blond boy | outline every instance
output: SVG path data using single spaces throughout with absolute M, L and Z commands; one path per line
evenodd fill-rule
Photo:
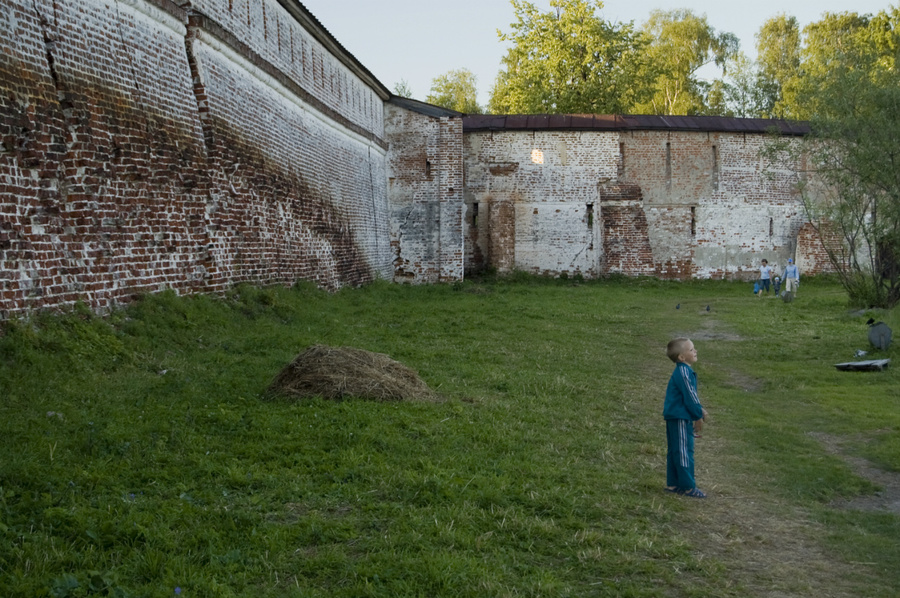
M 706 410 L 701 405 L 697 391 L 697 378 L 691 366 L 697 361 L 697 352 L 691 340 L 686 338 L 676 338 L 668 343 L 667 355 L 676 365 L 667 387 L 662 417 L 666 420 L 667 440 L 667 491 L 677 493 L 696 498 L 705 498 L 706 494 L 696 486 L 694 475 L 694 423 L 703 421 L 707 414 Z

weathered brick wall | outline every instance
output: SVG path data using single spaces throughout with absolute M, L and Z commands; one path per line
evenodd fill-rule
M 469 270 L 489 265 L 502 272 L 516 269 L 543 274 L 581 274 L 589 277 L 599 275 L 603 246 L 597 185 L 616 176 L 618 139 L 617 133 L 597 133 L 569 131 L 495 131 L 491 132 L 470 132 L 465 135 L 466 266 Z M 472 227 L 472 216 L 477 206 L 478 214 L 490 214 L 489 219 L 481 218 L 477 227 Z M 512 207 L 514 217 L 502 217 L 510 213 L 507 204 Z
M 385 108 L 386 118 L 385 132 L 390 148 L 387 166 L 388 192 L 391 214 L 391 239 L 395 282 L 430 283 L 463 279 L 463 217 L 462 120 L 459 116 L 436 116 L 422 113 L 390 102 Z
M 210 163 L 210 209 L 216 226 L 210 233 L 215 255 L 228 283 L 241 282 L 311 280 L 326 288 L 367 282 L 374 276 L 391 277 L 385 171 L 386 149 L 382 130 L 368 133 L 310 97 L 289 78 L 233 36 L 205 18 L 193 18 L 188 47 L 197 95 L 206 99 L 200 111 Z
M 644 208 L 641 189 L 636 185 L 618 183 L 599 185 L 599 197 L 601 209 L 600 215 L 603 229 L 603 258 L 602 271 L 608 273 L 619 273 L 633 275 L 647 275 L 662 274 L 655 270 L 652 251 L 649 241 L 649 227 Z
M 673 278 L 753 278 L 762 259 L 781 264 L 794 252 L 797 232 L 805 221 L 793 177 L 799 165 L 785 163 L 777 171 L 767 167 L 759 153 L 766 140 L 765 135 L 732 133 L 661 131 L 622 132 L 620 151 L 623 155 L 623 180 L 638 185 L 643 190 L 656 271 L 659 276 Z
M 306 30 L 279 0 L 177 0 L 182 4 L 204 15 L 246 46 L 249 51 L 299 87 L 299 94 L 308 94 L 307 101 L 320 102 L 323 106 L 319 108 L 322 112 L 332 111 L 365 130 L 380 135 L 384 128 L 383 101 L 376 92 L 357 76 L 350 72 L 332 52 Z
M 837 260 L 845 265 L 850 261 L 846 245 L 839 234 L 832 227 L 820 223 L 818 228 L 808 221 L 801 228 L 797 236 L 797 248 L 795 262 L 800 272 L 801 276 L 825 273 L 834 273 L 836 269 L 829 256 L 826 247 L 831 250 Z M 868 254 L 862 251 L 859 257 L 865 258 Z
M 180 292 L 218 291 L 240 281 L 289 283 L 301 277 L 331 288 L 391 275 L 381 99 L 353 73 L 333 59 L 273 0 L 209 0 L 195 2 L 162 0 L 33 0 L 0 0 L 0 314 L 83 301 L 102 310 L 140 293 L 172 288 Z M 188 17 L 196 7 L 217 18 Z
M 0 313 L 70 303 L 81 297 L 100 309 L 133 294 L 171 285 L 186 290 L 203 281 L 206 253 L 202 195 L 205 154 L 184 54 L 185 14 L 169 2 L 89 3 L 0 0 L 0 44 L 0 73 L 3 149 L 0 159 L 2 222 Z
M 761 259 L 780 264 L 796 250 L 796 233 L 806 220 L 793 181 L 799 165 L 784 163 L 776 171 L 767 170 L 759 154 L 766 137 L 760 134 L 634 130 L 623 131 L 481 130 L 465 133 L 467 210 L 482 213 L 494 203 L 510 203 L 516 212 L 514 222 L 501 231 L 505 238 L 511 230 L 515 242 L 493 241 L 488 222 L 466 219 L 466 269 L 494 266 L 502 270 L 520 269 L 547 274 L 576 273 L 593 276 L 611 272 L 650 274 L 665 278 L 754 277 Z M 494 246 L 498 244 L 514 248 L 499 255 Z

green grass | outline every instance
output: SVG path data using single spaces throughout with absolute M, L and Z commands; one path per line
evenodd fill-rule
M 900 585 L 900 518 L 893 514 L 840 509 L 829 501 L 870 494 L 878 488 L 821 445 L 818 433 L 841 438 L 848 453 L 900 473 L 900 418 L 897 369 L 874 373 L 841 373 L 832 366 L 867 347 L 865 320 L 872 314 L 900 332 L 898 313 L 851 313 L 844 293 L 831 281 L 806 281 L 794 303 L 754 297 L 746 284 L 715 282 L 670 283 L 653 280 L 557 281 L 517 276 L 427 287 L 380 284 L 328 294 L 303 284 L 293 289 L 238 289 L 225 298 L 152 295 L 102 320 L 82 310 L 7 324 L 0 347 L 0 596 L 358 597 L 363 596 L 754 596 L 797 584 L 796 573 L 735 573 L 745 556 L 709 550 L 703 536 L 731 543 L 753 520 L 727 523 L 730 496 L 751 494 L 787 522 L 802 512 L 804 545 L 823 551 L 833 571 L 854 571 L 840 580 L 848 596 L 886 596 Z M 269 381 L 301 350 L 314 343 L 355 347 L 387 354 L 417 371 L 445 399 L 436 403 L 331 402 L 317 399 L 294 403 L 260 400 Z M 712 495 L 708 502 L 663 494 L 665 445 L 660 403 L 672 365 L 664 356 L 664 344 L 675 335 L 690 335 L 698 346 L 701 396 L 713 416 L 698 447 L 698 480 Z M 792 594 L 814 596 L 835 579 L 812 572 Z

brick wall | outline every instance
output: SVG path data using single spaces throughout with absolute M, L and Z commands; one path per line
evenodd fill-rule
M 606 273 L 620 273 L 632 275 L 643 275 L 664 274 L 656 271 L 651 247 L 649 241 L 649 228 L 640 187 L 623 183 L 599 185 L 600 216 L 603 230 L 603 257 L 602 271 Z
M 793 177 L 799 165 L 784 163 L 779 170 L 767 169 L 759 153 L 766 140 L 766 135 L 714 132 L 648 131 L 622 132 L 620 149 L 623 155 L 623 180 L 639 186 L 643 192 L 649 225 L 650 239 L 657 275 L 670 278 L 753 278 L 763 258 L 772 263 L 783 263 L 795 250 L 797 232 L 805 220 Z
M 382 101 L 373 88 L 333 56 L 274 0 L 195 1 L 123 0 L 111 3 L 100 0 L 0 0 L 0 315 L 82 301 L 101 311 L 138 294 L 171 287 L 179 292 L 219 291 L 237 282 L 290 283 L 301 277 L 330 288 L 391 276 Z
M 518 130 L 470 131 L 465 134 L 466 202 L 468 212 L 491 213 L 493 204 L 513 205 L 514 220 L 497 229 L 503 238 L 493 241 L 490 222 L 466 219 L 466 268 L 472 270 L 492 266 L 502 270 L 520 269 L 552 275 L 580 273 L 590 277 L 612 272 L 655 275 L 665 278 L 753 278 L 762 258 L 781 264 L 796 250 L 796 234 L 806 220 L 793 181 L 799 165 L 784 163 L 775 171 L 767 170 L 759 154 L 766 137 L 760 134 L 655 130 L 561 130 Z
M 795 262 L 802 276 L 826 273 L 834 273 L 836 270 L 828 254 L 826 246 L 830 249 L 837 259 L 845 265 L 849 264 L 846 246 L 839 233 L 827 225 L 820 223 L 818 227 L 814 226 L 812 222 L 808 222 L 801 227 L 798 235 L 796 257 Z
M 597 184 L 616 177 L 618 134 L 566 131 L 494 131 L 465 133 L 466 268 L 471 270 L 491 266 L 502 272 L 516 269 L 547 275 L 580 274 L 589 277 L 599 275 L 603 249 Z M 489 217 L 480 219 L 474 228 L 472 215 L 476 209 Z
M 395 282 L 430 283 L 463 279 L 463 215 L 462 122 L 461 115 L 435 109 L 413 101 L 402 100 L 402 104 L 395 102 L 387 104 L 385 133 L 390 149 L 387 166 L 388 192 L 391 214 L 391 242 Z

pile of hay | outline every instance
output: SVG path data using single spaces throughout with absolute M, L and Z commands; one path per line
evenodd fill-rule
M 386 401 L 413 400 L 435 400 L 436 396 L 415 371 L 383 354 L 375 353 L 349 347 L 336 348 L 322 345 L 313 345 L 301 353 L 277 375 L 267 390 L 267 396 L 294 399 L 317 397 L 332 399 L 342 399 L 348 397 Z

